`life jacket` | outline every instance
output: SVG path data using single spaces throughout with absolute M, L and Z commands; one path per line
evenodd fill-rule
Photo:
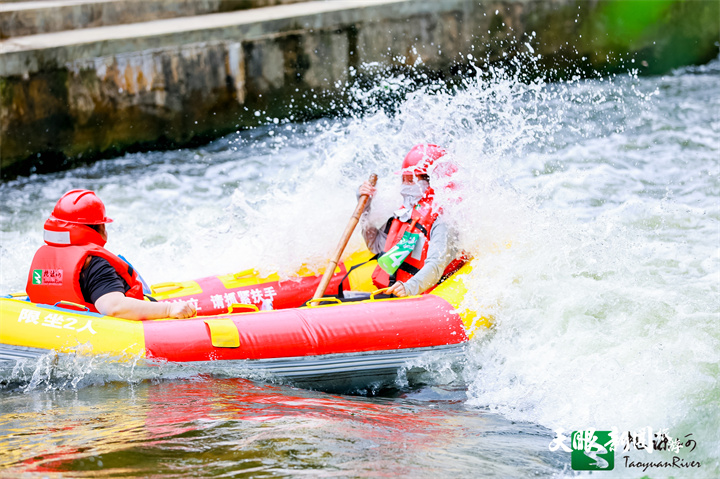
M 99 233 L 87 226 L 50 218 L 46 222 L 44 228 L 44 240 L 46 244 L 40 247 L 33 258 L 25 290 L 31 302 L 46 304 L 54 304 L 62 300 L 86 306 L 90 311 L 98 312 L 93 304 L 85 301 L 80 286 L 79 278 L 88 256 L 96 256 L 107 260 L 129 287 L 124 296 L 143 300 L 142 284 L 138 278 L 137 272 L 127 263 L 103 247 L 106 242 Z
M 378 266 L 373 272 L 372 279 L 376 287 L 385 288 L 393 284 L 397 281 L 405 282 L 420 270 L 424 264 L 428 251 L 431 229 L 439 213 L 433 210 L 432 196 L 425 196 L 413 210 L 407 221 L 402 221 L 397 217 L 390 218 L 385 228 L 387 235 L 384 252 L 388 251 L 400 241 L 406 231 L 413 233 L 419 233 L 420 237 L 412 253 L 403 262 L 395 273 L 391 276 Z M 417 220 L 414 227 L 409 229 L 413 220 Z

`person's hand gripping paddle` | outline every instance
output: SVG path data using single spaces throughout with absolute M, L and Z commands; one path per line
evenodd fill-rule
M 312 299 L 322 298 L 330 282 L 336 268 L 339 260 L 362 214 L 369 199 L 368 195 L 362 194 L 359 199 L 355 210 L 342 236 L 333 256 L 330 261 Z M 374 187 L 377 181 L 377 174 L 372 174 L 369 179 L 369 183 Z

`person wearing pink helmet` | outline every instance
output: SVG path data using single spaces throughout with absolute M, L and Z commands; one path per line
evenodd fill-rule
M 402 239 L 405 232 L 419 234 L 419 239 L 412 251 L 393 274 L 389 274 L 378 265 L 373 274 L 373 282 L 377 288 L 389 288 L 386 293 L 400 297 L 421 294 L 434 286 L 446 275 L 458 268 L 461 262 L 455 260 L 458 253 L 455 246 L 454 234 L 443 220 L 440 209 L 434 203 L 434 192 L 430 185 L 430 170 L 442 165 L 443 176 L 449 176 L 457 170 L 456 166 L 450 162 L 436 163 L 446 153 L 444 149 L 434 144 L 418 144 L 413 147 L 404 158 L 401 171 L 396 172 L 402 175 L 401 194 L 403 198 L 403 204 L 381 229 L 368 224 L 367 218 L 370 207 L 370 200 L 361 219 L 362 235 L 370 251 L 378 255 L 389 252 Z M 368 195 L 371 200 L 377 189 L 366 181 L 360 187 L 357 193 Z M 453 188 L 452 183 L 446 186 Z
M 79 189 L 68 192 L 59 199 L 44 226 L 44 240 L 46 244 L 40 247 L 33 259 L 28 277 L 26 293 L 32 302 L 52 305 L 64 301 L 84 306 L 91 311 L 111 316 L 133 320 L 168 318 L 182 319 L 196 315 L 195 306 L 187 302 L 164 303 L 144 301 L 143 286 L 136 271 L 125 261 L 104 248 L 107 240 L 106 224 L 114 221 L 106 216 L 104 203 L 92 191 Z

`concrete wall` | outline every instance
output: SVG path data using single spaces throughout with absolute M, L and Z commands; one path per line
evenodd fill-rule
M 22 36 L 104 26 L 134 23 L 163 19 L 208 14 L 302 2 L 307 0 L 76 0 L 24 1 L 0 3 L 0 39 Z
M 382 68 L 409 69 L 421 58 L 423 70 L 438 75 L 453 75 L 470 61 L 481 66 L 529 43 L 548 68 L 573 59 L 589 68 L 625 68 L 622 63 L 632 54 L 637 62 L 629 65 L 652 73 L 681 65 L 708 61 L 718 55 L 720 2 L 665 0 L 544 1 L 510 0 L 483 2 L 464 0 L 425 1 L 401 0 L 347 0 L 318 2 L 14 38 L 0 42 L 0 173 L 5 177 L 35 169 L 42 171 L 66 167 L 79 159 L 83 161 L 142 148 L 172 148 L 207 140 L 274 117 L 322 114 L 339 108 L 345 86 L 363 77 L 364 64 L 375 62 Z

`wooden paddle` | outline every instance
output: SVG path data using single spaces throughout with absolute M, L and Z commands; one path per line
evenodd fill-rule
M 323 296 L 330 282 L 336 268 L 339 260 L 358 222 L 360 217 L 364 210 L 369 198 L 368 195 L 361 195 L 355 210 L 344 232 L 332 258 L 329 263 L 313 297 L 313 300 Z M 377 174 L 370 174 L 369 183 L 375 187 L 377 180 Z

